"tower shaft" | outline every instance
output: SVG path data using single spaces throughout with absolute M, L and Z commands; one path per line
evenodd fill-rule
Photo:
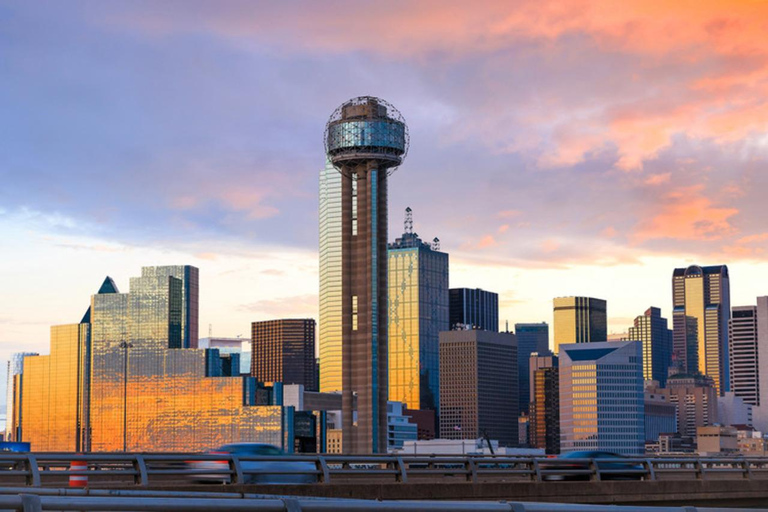
M 345 164 L 342 168 L 342 361 L 343 452 L 348 453 L 386 453 L 387 426 L 386 419 L 387 392 L 388 388 L 387 374 L 387 170 L 377 160 L 369 160 L 361 163 Z

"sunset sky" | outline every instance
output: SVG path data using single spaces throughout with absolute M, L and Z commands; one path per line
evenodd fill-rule
M 502 322 L 551 321 L 554 296 L 585 295 L 608 299 L 609 332 L 622 332 L 651 304 L 671 316 L 671 274 L 675 266 L 727 264 L 731 271 L 732 305 L 751 304 L 768 289 L 768 2 L 418 1 L 359 2 L 151 1 L 17 1 L 0 1 L 0 360 L 21 349 L 48 353 L 49 325 L 78 322 L 104 277 L 110 274 L 124 292 L 142 265 L 193 264 L 201 270 L 201 335 L 249 336 L 251 321 L 290 316 L 317 318 L 318 173 L 324 164 L 322 137 L 327 118 L 341 102 L 358 95 L 382 96 L 403 112 L 411 132 L 411 154 L 390 181 L 390 240 L 402 232 L 403 209 L 413 207 L 416 232 L 429 241 L 437 235 L 450 256 L 451 286 L 481 287 L 500 293 Z

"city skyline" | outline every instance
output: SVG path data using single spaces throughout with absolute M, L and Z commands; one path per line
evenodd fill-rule
M 631 6 L 609 17 L 587 9 L 554 23 L 570 6 L 547 11 L 528 5 L 515 12 L 497 4 L 474 14 L 458 4 L 445 5 L 439 24 L 429 23 L 436 5 L 427 3 L 406 13 L 419 30 L 406 31 L 377 6 L 349 7 L 358 15 L 375 10 L 390 29 L 388 44 L 372 45 L 352 32 L 331 37 L 320 27 L 342 9 L 322 12 L 308 4 L 313 24 L 286 22 L 284 7 L 257 10 L 239 2 L 217 10 L 203 4 L 157 6 L 150 17 L 121 2 L 86 10 L 84 2 L 40 11 L 21 4 L 2 8 L 2 37 L 12 80 L 1 85 L 0 106 L 9 113 L 0 123 L 10 142 L 0 156 L 0 172 L 9 186 L 0 191 L 0 231 L 3 241 L 0 354 L 5 361 L 15 351 L 47 352 L 49 325 L 66 324 L 83 313 L 69 297 L 89 295 L 107 273 L 125 290 L 134 268 L 182 262 L 202 269 L 200 334 L 247 337 L 251 321 L 285 317 L 317 317 L 317 174 L 325 162 L 317 131 L 329 109 L 351 95 L 380 93 L 404 110 L 415 140 L 407 177 L 392 176 L 389 231 L 397 234 L 402 208 L 417 207 L 415 232 L 440 233 L 443 250 L 451 255 L 451 287 L 477 287 L 500 293 L 500 323 L 552 322 L 551 298 L 572 295 L 606 298 L 609 304 L 608 332 L 623 332 L 651 304 L 672 319 L 669 279 L 672 268 L 727 264 L 733 278 L 732 305 L 747 305 L 766 292 L 754 275 L 768 275 L 763 228 L 765 177 L 758 172 L 767 159 L 760 82 L 768 68 L 752 57 L 768 50 L 755 32 L 758 13 L 737 5 L 728 11 L 732 23 L 720 23 L 722 11 L 707 5 L 695 12 L 669 5 L 659 21 Z M 614 34 L 632 21 L 641 28 L 616 46 Z M 351 64 L 364 66 L 360 77 L 346 72 L 343 91 L 335 78 Z M 205 51 L 189 51 L 202 33 L 214 42 Z M 379 78 L 397 69 L 401 80 L 369 81 L 364 74 Z M 460 78 L 476 70 L 491 75 L 471 83 Z M 448 25 L 459 35 L 450 45 L 440 36 Z M 685 27 L 674 40 L 664 36 L 669 25 Z M 527 26 L 522 21 L 539 13 L 543 22 Z M 448 208 L 453 199 L 466 199 L 463 209 Z M 51 30 L 25 30 L 33 25 Z

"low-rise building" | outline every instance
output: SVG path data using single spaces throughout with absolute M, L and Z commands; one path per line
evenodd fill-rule
M 738 441 L 736 428 L 728 426 L 708 426 L 697 428 L 697 453 L 701 456 L 732 454 L 738 452 Z

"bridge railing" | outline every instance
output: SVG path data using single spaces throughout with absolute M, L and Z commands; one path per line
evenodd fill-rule
M 218 454 L 101 453 L 97 454 L 49 453 L 16 454 L 0 452 L 0 480 L 35 487 L 61 485 L 71 476 L 87 476 L 91 486 L 106 482 L 145 487 L 156 484 L 197 481 L 214 482 L 228 485 L 253 482 L 260 483 L 309 483 L 402 482 L 444 481 L 449 482 L 521 481 L 541 482 L 571 480 L 589 480 L 596 481 L 618 479 L 653 480 L 705 479 L 710 478 L 768 479 L 768 458 L 701 458 L 697 457 L 665 458 L 578 459 L 483 456 L 371 455 L 367 456 L 323 455 L 261 456 Z M 74 461 L 85 462 L 87 471 L 70 468 Z

